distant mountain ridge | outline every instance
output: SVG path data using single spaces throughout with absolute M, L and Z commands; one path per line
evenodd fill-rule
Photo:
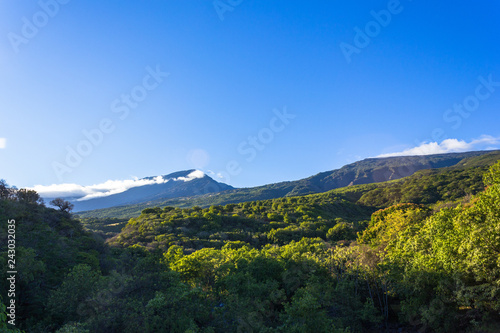
M 441 168 L 455 165 L 465 158 L 480 156 L 491 152 L 478 151 L 480 152 L 454 153 L 419 156 L 388 157 L 384 158 L 369 158 L 353 163 L 346 165 L 339 169 L 320 173 L 311 177 L 296 182 L 292 182 L 294 186 L 287 194 L 289 196 L 323 192 L 338 188 L 347 186 L 365 184 L 383 182 L 403 178 L 411 175 L 420 170 L 425 169 Z
M 412 156 L 377 158 L 369 158 L 349 164 L 335 170 L 319 173 L 313 176 L 300 180 L 283 182 L 250 188 L 236 189 L 219 193 L 215 196 L 226 196 L 231 195 L 236 198 L 241 197 L 246 197 L 244 201 L 267 199 L 289 196 L 295 196 L 325 192 L 334 189 L 348 186 L 382 182 L 399 179 L 410 176 L 420 170 L 426 169 L 441 168 L 453 166 L 466 159 L 491 154 L 495 155 L 500 153 L 500 151 L 480 151 L 460 153 L 454 153 L 418 156 Z M 219 204 L 234 202 L 224 201 Z
M 75 205 L 74 212 L 112 207 L 140 203 L 157 200 L 163 200 L 172 198 L 197 196 L 222 191 L 234 189 L 232 186 L 218 182 L 200 171 L 194 170 L 185 170 L 158 177 L 148 177 L 141 179 L 144 180 L 156 181 L 151 184 L 140 186 L 130 188 L 123 192 L 106 196 L 80 201 L 69 198 L 64 199 L 69 200 Z M 198 171 L 200 173 L 195 177 L 191 176 Z
M 377 158 L 369 158 L 349 164 L 335 170 L 319 173 L 315 175 L 301 180 L 284 182 L 249 188 L 231 189 L 211 192 L 206 194 L 193 197 L 179 197 L 166 200 L 160 199 L 102 210 L 90 211 L 79 213 L 83 217 L 118 217 L 127 218 L 139 215 L 141 210 L 148 207 L 162 206 L 191 207 L 196 205 L 204 207 L 212 205 L 222 205 L 230 203 L 237 203 L 249 201 L 264 200 L 290 196 L 297 196 L 324 192 L 343 187 L 364 184 L 376 183 L 399 179 L 410 176 L 419 170 L 451 167 L 457 165 L 465 165 L 470 161 L 478 165 L 489 165 L 495 160 L 500 158 L 500 150 L 494 151 L 479 151 L 460 153 L 453 153 L 419 156 L 412 156 Z

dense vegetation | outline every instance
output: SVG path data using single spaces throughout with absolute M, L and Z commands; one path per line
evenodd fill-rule
M 293 240 L 298 241 L 305 237 L 310 238 L 318 237 L 325 239 L 331 237 L 332 229 L 340 223 L 346 226 L 351 232 L 353 238 L 356 231 L 363 229 L 363 219 L 368 220 L 373 210 L 367 207 L 359 206 L 331 194 L 324 194 L 301 197 L 296 197 L 210 207 L 205 209 L 194 207 L 190 209 L 183 209 L 170 207 L 145 209 L 140 217 L 131 219 L 119 235 L 111 240 L 111 244 L 126 246 L 137 244 L 152 249 L 158 248 L 165 250 L 174 245 L 181 245 L 190 252 L 206 247 L 220 248 L 228 241 L 239 241 L 257 248 L 270 244 L 284 245 Z
M 106 245 L 86 231 L 65 212 L 46 208 L 31 195 L 20 194 L 1 199 L 1 221 L 14 218 L 18 221 L 19 299 L 19 328 L 30 332 L 352 332 L 396 330 L 450 332 L 496 332 L 500 326 L 500 260 L 500 161 L 487 169 L 472 163 L 449 169 L 422 171 L 410 178 L 379 184 L 360 185 L 321 194 L 199 208 L 147 208 L 139 217 L 131 219 L 125 228 Z M 5 247 L 5 227 L 2 223 L 2 251 Z
M 83 265 L 92 269 L 107 272 L 108 260 L 104 257 L 108 249 L 103 242 L 90 233 L 85 231 L 81 224 L 72 218 L 67 211 L 51 209 L 44 206 L 43 201 L 36 192 L 22 189 L 18 191 L 13 189 L 7 188 L 5 183 L 0 182 L 0 238 L 2 267 L 7 267 L 7 258 L 15 260 L 18 273 L 17 278 L 17 307 L 16 318 L 23 328 L 32 328 L 36 331 L 43 331 L 50 327 L 55 327 L 47 315 L 47 300 L 51 298 L 52 291 L 60 286 L 69 270 L 77 265 Z M 16 220 L 15 227 L 15 256 L 8 255 L 7 248 L 7 220 Z M 7 279 L 2 279 L 0 283 L 1 296 L 5 301 L 8 288 Z

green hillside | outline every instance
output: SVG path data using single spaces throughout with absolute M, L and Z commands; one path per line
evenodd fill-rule
M 192 251 L 206 247 L 213 247 L 220 248 L 228 241 L 236 241 L 256 247 L 260 247 L 269 243 L 284 244 L 294 240 L 298 241 L 304 237 L 320 237 L 325 240 L 329 230 L 339 223 L 344 223 L 351 230 L 353 238 L 356 231 L 361 230 L 364 225 L 363 220 L 368 220 L 373 212 L 373 208 L 354 204 L 332 193 L 285 198 L 220 206 L 213 206 L 203 209 L 199 207 L 185 209 L 170 207 L 145 209 L 139 217 L 131 219 L 119 235 L 110 240 L 110 244 L 126 246 L 137 244 L 150 249 L 166 249 L 172 245 L 180 245 Z
M 17 309 L 16 314 L 17 327 L 24 329 L 28 332 L 44 332 L 56 328 L 58 320 L 54 318 L 61 315 L 52 305 L 55 290 L 63 284 L 66 275 L 74 269 L 84 268 L 98 272 L 108 272 L 109 264 L 106 254 L 109 250 L 100 238 L 91 233 L 84 230 L 83 226 L 66 212 L 60 211 L 45 207 L 37 193 L 33 191 L 5 189 L 4 184 L 0 184 L 0 245 L 2 261 L 2 267 L 7 267 L 7 260 L 10 259 L 9 268 L 18 272 L 16 282 Z M 0 301 L 6 302 L 9 288 L 7 279 L 1 279 L 0 284 Z M 73 303 L 77 301 L 79 296 L 74 295 Z M 7 238 L 7 230 L 10 234 L 15 236 Z M 7 248 L 15 250 L 7 252 Z M 10 265 L 14 264 L 14 269 Z M 0 322 L 0 332 L 2 327 Z

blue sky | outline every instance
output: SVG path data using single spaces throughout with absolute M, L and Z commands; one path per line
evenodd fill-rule
M 408 1 L 358 1 L 354 2 L 298 1 L 203 0 L 113 1 L 43 0 L 1 2 L 0 11 L 0 177 L 19 187 L 65 183 L 88 185 L 109 181 L 160 175 L 195 168 L 237 187 L 251 186 L 302 178 L 364 158 L 401 152 L 424 153 L 498 148 L 500 135 L 499 117 L 500 97 L 500 4 L 490 1 L 477 1 L 473 3 Z

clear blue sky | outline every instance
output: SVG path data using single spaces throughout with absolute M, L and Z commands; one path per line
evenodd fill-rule
M 158 175 L 194 168 L 217 174 L 232 171 L 230 185 L 241 187 L 302 178 L 364 158 L 401 151 L 426 143 L 452 138 L 475 149 L 493 148 L 500 135 L 500 83 L 485 85 L 479 78 L 500 82 L 500 4 L 492 1 L 461 2 L 453 1 L 376 1 L 236 1 L 220 0 L 216 11 L 212 0 L 113 1 L 73 0 L 54 7 L 54 0 L 42 0 L 46 7 L 35 1 L 3 1 L 0 5 L 0 177 L 19 187 L 60 183 L 95 184 L 109 180 Z M 100 127 L 106 131 L 101 137 L 96 134 L 90 148 L 82 131 Z M 68 148 L 85 153 L 71 165 L 66 163 Z M 472 111 L 459 113 L 449 109 L 466 101 Z M 296 117 L 281 121 L 272 110 L 284 111 Z M 357 36 L 356 27 L 372 36 L 367 40 Z M 371 11 L 391 14 L 390 20 L 382 13 L 377 24 Z M 485 136 L 491 136 L 483 146 L 472 144 Z M 346 44 L 358 50 L 346 57 Z M 128 106 L 123 98 L 135 92 Z M 159 70 L 156 79 L 148 73 Z

